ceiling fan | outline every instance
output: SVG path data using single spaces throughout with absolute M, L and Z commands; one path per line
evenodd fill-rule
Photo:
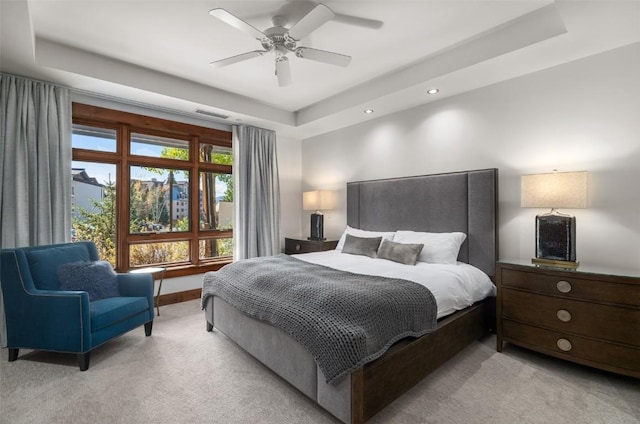
M 287 86 L 292 83 L 291 73 L 287 55 L 290 52 L 294 53 L 297 57 L 345 67 L 350 63 L 351 57 L 346 55 L 297 45 L 300 40 L 336 16 L 325 4 L 318 4 L 289 29 L 285 28 L 287 18 L 280 16 L 273 16 L 272 21 L 273 27 L 261 31 L 222 8 L 210 9 L 210 14 L 231 26 L 257 39 L 261 44 L 264 50 L 255 50 L 212 62 L 211 65 L 215 67 L 221 67 L 262 56 L 266 53 L 275 52 L 275 71 L 280 87 Z

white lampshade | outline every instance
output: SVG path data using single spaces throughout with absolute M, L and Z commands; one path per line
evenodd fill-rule
M 588 173 L 584 171 L 579 172 L 558 172 L 543 174 L 523 175 L 521 178 L 521 207 L 563 209 L 583 208 L 587 208 L 587 185 Z
M 334 208 L 334 195 L 332 191 L 324 190 L 314 190 L 314 191 L 303 192 L 303 209 L 316 211 L 317 210 L 328 210 Z

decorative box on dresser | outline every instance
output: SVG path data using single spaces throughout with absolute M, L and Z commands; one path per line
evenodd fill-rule
M 333 250 L 337 246 L 338 240 L 313 240 L 303 239 L 285 238 L 285 254 L 294 254 L 315 252 Z
M 625 273 L 580 265 L 577 270 L 570 270 L 537 266 L 523 260 L 503 260 L 498 262 L 496 271 L 498 328 L 497 335 L 497 350 L 501 353 L 504 341 L 570 361 L 617 373 L 640 378 L 640 272 Z

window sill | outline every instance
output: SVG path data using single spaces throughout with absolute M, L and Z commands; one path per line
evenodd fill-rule
M 228 264 L 232 262 L 232 258 L 226 258 L 223 260 L 219 260 L 208 262 L 204 264 L 197 265 L 188 265 L 180 266 L 166 267 L 166 272 L 163 278 L 170 278 L 186 276 L 193 275 L 200 275 L 210 271 L 216 271 Z

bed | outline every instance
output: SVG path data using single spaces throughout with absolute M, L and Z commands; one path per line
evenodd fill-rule
M 205 296 L 203 288 L 203 305 L 208 332 L 217 329 L 341 421 L 347 423 L 364 423 L 473 341 L 480 338 L 493 328 L 495 308 L 494 298 L 489 297 L 438 319 L 435 330 L 417 338 L 409 337 L 398 341 L 380 357 L 359 367 L 335 383 L 329 384 L 310 352 L 285 332 L 263 321 L 247 315 L 218 296 Z M 467 235 L 460 249 L 457 261 L 472 265 L 493 279 L 497 252 L 497 169 L 486 169 L 451 173 L 347 183 L 347 223 L 349 227 L 372 231 L 395 231 L 400 229 L 421 232 L 461 232 Z

